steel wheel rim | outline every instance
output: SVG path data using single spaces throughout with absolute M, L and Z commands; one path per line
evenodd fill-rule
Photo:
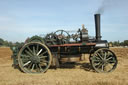
M 111 50 L 107 49 L 100 49 L 96 51 L 90 59 L 90 61 L 94 70 L 97 72 L 105 73 L 112 72 L 114 69 L 115 71 L 115 69 L 117 66 L 118 61 L 117 60 L 116 56 Z
M 50 67 L 51 63 L 51 53 L 49 49 L 48 50 L 47 46 L 38 42 L 31 42 L 33 43 L 28 43 L 23 46 L 20 51 L 18 55 L 18 62 L 20 67 L 23 72 L 28 73 L 39 73 L 44 72 L 42 73 L 46 72 L 49 67 Z

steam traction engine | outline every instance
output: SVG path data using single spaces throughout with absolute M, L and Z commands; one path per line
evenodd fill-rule
M 81 55 L 84 54 L 90 54 L 89 61 L 90 59 L 90 63 L 95 71 L 98 72 L 110 72 L 116 68 L 117 64 L 117 60 L 116 56 L 109 48 L 107 40 L 101 40 L 100 29 L 100 14 L 95 14 L 95 19 L 96 33 L 96 37 L 94 38 L 90 38 L 88 34 L 88 30 L 82 24 L 82 29 L 79 29 L 76 34 L 74 34 L 70 35 L 67 31 L 61 30 L 55 31 L 57 32 L 47 34 L 45 37 L 34 36 L 26 40 L 24 44 L 20 49 L 16 49 L 16 47 L 13 47 L 13 52 L 14 64 L 18 64 L 18 65 L 23 72 L 28 73 L 37 73 L 46 72 L 51 65 L 51 64 L 57 67 L 59 67 L 60 63 L 65 62 L 76 62 L 81 60 Z

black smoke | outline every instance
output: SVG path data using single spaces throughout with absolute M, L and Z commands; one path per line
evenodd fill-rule
M 110 10 L 113 11 L 117 10 L 118 12 L 118 8 L 120 10 L 121 9 L 122 10 L 126 10 L 127 7 L 128 9 L 128 0 L 102 0 L 101 4 L 97 11 L 95 12 L 98 13 L 103 14 L 105 12 Z

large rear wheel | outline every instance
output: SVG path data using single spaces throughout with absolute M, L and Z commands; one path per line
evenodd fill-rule
M 51 64 L 51 58 L 52 56 L 50 51 L 47 47 L 47 46 L 41 43 L 37 42 L 31 42 L 26 44 L 21 48 L 21 49 L 18 55 L 18 62 L 20 67 L 23 72 L 28 73 L 37 73 L 46 72 L 50 66 Z

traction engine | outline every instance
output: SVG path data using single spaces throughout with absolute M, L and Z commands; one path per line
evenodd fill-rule
M 100 14 L 95 14 L 95 22 L 96 36 L 94 37 L 93 38 L 88 35 L 88 30 L 82 24 L 82 29 L 78 29 L 78 31 L 74 34 L 68 34 L 70 33 L 64 30 L 58 30 L 55 32 L 50 33 L 45 36 L 46 37 L 34 36 L 32 37 L 27 39 L 22 46 L 12 47 L 13 53 L 12 58 L 13 56 L 14 62 L 13 66 L 14 65 L 17 65 L 23 72 L 28 73 L 37 73 L 46 72 L 49 68 L 51 66 L 60 67 L 60 63 L 61 64 L 68 62 L 77 62 L 82 61 L 82 54 L 89 54 L 90 65 L 91 65 L 96 72 L 100 72 L 104 73 L 113 71 L 116 68 L 117 64 L 117 60 L 116 56 L 109 48 L 107 40 L 101 40 L 100 25 Z

